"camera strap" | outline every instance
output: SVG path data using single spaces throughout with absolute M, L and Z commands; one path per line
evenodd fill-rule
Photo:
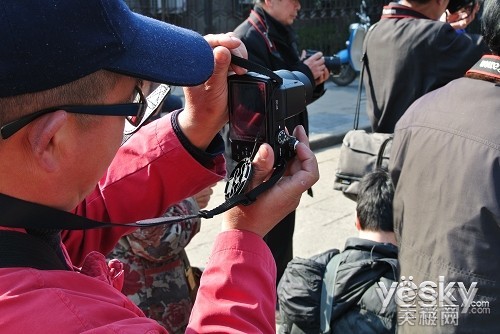
M 247 20 L 254 28 L 263 38 L 268 48 L 271 53 L 281 59 L 281 57 L 274 44 L 269 37 L 267 25 L 264 18 L 259 15 L 255 10 L 251 10 L 250 14 Z
M 287 165 L 284 163 L 277 165 L 272 175 L 269 179 L 247 193 L 242 193 L 246 188 L 247 184 L 251 179 L 252 174 L 251 169 L 251 163 L 249 159 L 246 159 L 241 162 L 243 167 L 250 168 L 249 177 L 244 176 L 241 181 L 242 183 L 238 185 L 238 191 L 229 198 L 227 194 L 231 194 L 233 189 L 228 189 L 231 187 L 226 187 L 226 196 L 227 198 L 225 202 L 212 210 L 200 210 L 199 216 L 207 219 L 224 212 L 237 205 L 243 205 L 247 206 L 253 203 L 257 198 L 257 196 L 269 189 L 277 182 L 279 181 L 284 174 Z M 241 173 L 241 168 L 239 163 L 235 169 L 234 169 L 229 182 L 228 185 L 231 185 L 233 178 L 241 175 L 245 175 L 245 173 Z
M 383 7 L 381 19 L 405 18 L 410 18 L 429 19 L 428 17 L 408 7 L 402 5 L 396 4 L 390 4 Z
M 232 54 L 231 57 L 231 63 L 232 63 L 238 66 L 254 72 L 268 76 L 270 78 L 280 85 L 283 83 L 283 79 L 278 75 L 272 71 L 267 68 L 262 66 L 247 59 Z
M 471 69 L 466 72 L 467 77 L 477 78 L 489 81 L 496 82 L 500 82 L 500 57 L 493 55 L 484 55 Z
M 65 211 L 46 206 L 36 203 L 26 201 L 3 194 L 0 194 L 0 226 L 16 228 L 56 229 L 63 230 L 83 230 L 99 228 L 116 227 L 128 228 L 137 227 L 151 227 L 160 225 L 177 223 L 185 220 L 197 218 L 204 218 L 209 219 L 238 205 L 249 205 L 257 199 L 257 196 L 269 189 L 283 176 L 286 168 L 286 164 L 280 164 L 275 169 L 270 179 L 248 192 L 236 194 L 228 199 L 222 204 L 211 210 L 200 210 L 197 214 L 162 217 L 141 220 L 129 223 L 118 223 L 102 222 L 84 217 Z M 242 187 L 240 191 L 244 191 L 246 187 Z

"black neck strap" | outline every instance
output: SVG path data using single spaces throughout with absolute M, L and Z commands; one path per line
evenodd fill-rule
M 247 193 L 237 195 L 227 199 L 224 203 L 211 210 L 201 210 L 198 214 L 164 217 L 152 218 L 129 223 L 119 223 L 101 222 L 87 218 L 64 211 L 0 194 L 0 226 L 18 228 L 54 229 L 67 230 L 83 230 L 99 228 L 116 227 L 123 227 L 127 228 L 136 227 L 151 227 L 159 225 L 177 223 L 186 220 L 196 218 L 211 218 L 232 208 L 238 205 L 249 205 L 255 201 L 259 195 L 270 188 L 283 176 L 287 164 L 281 164 L 275 170 L 271 178 Z
M 224 203 L 213 209 L 209 211 L 203 210 L 199 211 L 199 216 L 203 218 L 212 218 L 212 217 L 228 210 L 233 207 L 237 205 L 249 205 L 256 200 L 258 195 L 271 188 L 284 174 L 286 168 L 286 164 L 282 163 L 276 167 L 270 179 L 263 183 L 247 193 L 241 194 L 236 195 L 227 199 Z
M 469 77 L 479 78 L 490 81 L 499 82 L 500 80 L 500 56 L 490 55 L 484 55 L 471 69 L 466 72 L 466 76 Z
M 258 64 L 250 61 L 247 59 L 236 56 L 232 54 L 231 57 L 231 62 L 236 65 L 244 68 L 250 71 L 252 71 L 267 76 L 272 79 L 277 83 L 280 85 L 283 83 L 283 79 L 278 75 L 269 69 Z
M 390 4 L 383 7 L 381 19 L 407 18 L 430 19 L 421 13 L 414 10 L 408 7 L 402 5 L 396 4 Z

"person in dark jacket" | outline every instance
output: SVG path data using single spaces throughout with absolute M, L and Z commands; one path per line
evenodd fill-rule
M 377 291 L 382 283 L 388 290 L 398 279 L 397 272 L 397 263 L 398 251 L 393 230 L 392 202 L 394 194 L 394 189 L 390 176 L 387 171 L 379 169 L 365 175 L 360 182 L 356 211 L 356 220 L 355 224 L 358 231 L 358 237 L 347 238 L 344 251 L 334 256 L 330 261 L 339 256 L 339 264 L 333 290 L 334 299 L 330 325 L 331 333 L 358 333 L 362 334 L 377 333 L 394 333 L 396 329 L 397 312 L 395 298 L 381 298 Z M 283 310 L 290 311 L 291 307 L 282 306 L 280 311 L 283 321 L 280 327 L 280 334 L 291 334 L 318 333 L 318 324 L 308 323 L 298 324 L 285 320 L 290 318 Z M 288 302 L 292 303 L 294 291 L 284 291 L 280 282 L 278 293 L 280 303 Z M 289 265 L 284 276 L 293 275 L 292 269 Z
M 428 92 L 443 86 L 452 80 L 462 76 L 487 50 L 481 38 L 464 33 L 458 33 L 449 23 L 438 21 L 445 12 L 449 1 L 437 0 L 403 0 L 397 3 L 391 3 L 384 7 L 381 20 L 372 26 L 365 39 L 366 58 L 364 76 L 364 85 L 366 89 L 366 110 L 371 122 L 372 131 L 392 134 L 396 123 L 408 107 L 417 99 Z M 474 7 L 468 20 L 462 20 L 461 29 L 465 28 L 472 20 L 479 7 Z
M 483 5 L 482 28 L 484 38 L 492 53 L 484 56 L 467 73 L 465 77 L 454 80 L 447 85 L 423 96 L 407 110 L 396 126 L 389 168 L 395 185 L 394 212 L 395 230 L 400 252 L 401 276 L 412 276 L 414 285 L 419 286 L 424 282 L 441 282 L 441 290 L 438 285 L 433 291 L 440 292 L 435 316 L 436 322 L 432 325 L 417 320 L 426 311 L 421 307 L 423 300 L 417 296 L 410 305 L 400 307 L 402 313 L 412 306 L 416 306 L 416 321 L 406 323 L 400 327 L 402 333 L 500 333 L 500 279 L 500 157 L 500 26 L 500 0 L 486 0 Z
M 305 52 L 299 53 L 297 37 L 292 25 L 301 7 L 299 0 L 256 0 L 255 6 L 248 18 L 235 29 L 234 33 L 246 46 L 249 60 L 274 71 L 284 69 L 290 71 L 298 71 L 304 73 L 309 79 L 314 88 L 313 95 L 313 101 L 324 94 L 324 82 L 329 78 L 330 74 L 324 63 L 324 59 L 320 51 L 304 60 Z M 295 221 L 295 210 L 282 221 L 266 235 L 265 240 L 272 252 L 277 265 L 277 284 L 287 264 L 293 258 L 293 237 Z M 293 129 L 297 125 L 303 125 L 308 134 L 308 122 L 307 109 L 303 112 L 287 120 L 286 125 L 288 129 Z M 225 135 L 226 145 L 226 157 L 231 157 L 229 141 Z M 228 166 L 231 172 L 231 164 L 234 168 L 234 163 L 229 162 Z

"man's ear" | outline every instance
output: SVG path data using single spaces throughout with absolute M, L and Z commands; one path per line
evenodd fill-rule
M 68 119 L 67 112 L 60 110 L 40 117 L 31 123 L 28 130 L 28 137 L 30 148 L 36 161 L 42 169 L 48 172 L 55 172 L 59 167 L 59 151 L 57 147 L 59 142 L 55 137 L 56 135 L 66 123 Z
M 359 231 L 361 231 L 361 227 L 359 219 L 359 218 L 356 214 L 355 223 L 356 229 Z

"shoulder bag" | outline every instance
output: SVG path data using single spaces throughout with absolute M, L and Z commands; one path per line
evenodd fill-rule
M 359 182 L 363 176 L 369 172 L 379 168 L 387 169 L 393 134 L 369 132 L 358 129 L 359 122 L 360 102 L 363 83 L 363 75 L 366 62 L 366 52 L 364 52 L 362 58 L 362 64 L 359 83 L 357 100 L 353 130 L 348 131 L 343 139 L 338 164 L 335 173 L 334 186 L 334 190 L 342 191 L 345 196 L 352 200 L 357 200 Z

